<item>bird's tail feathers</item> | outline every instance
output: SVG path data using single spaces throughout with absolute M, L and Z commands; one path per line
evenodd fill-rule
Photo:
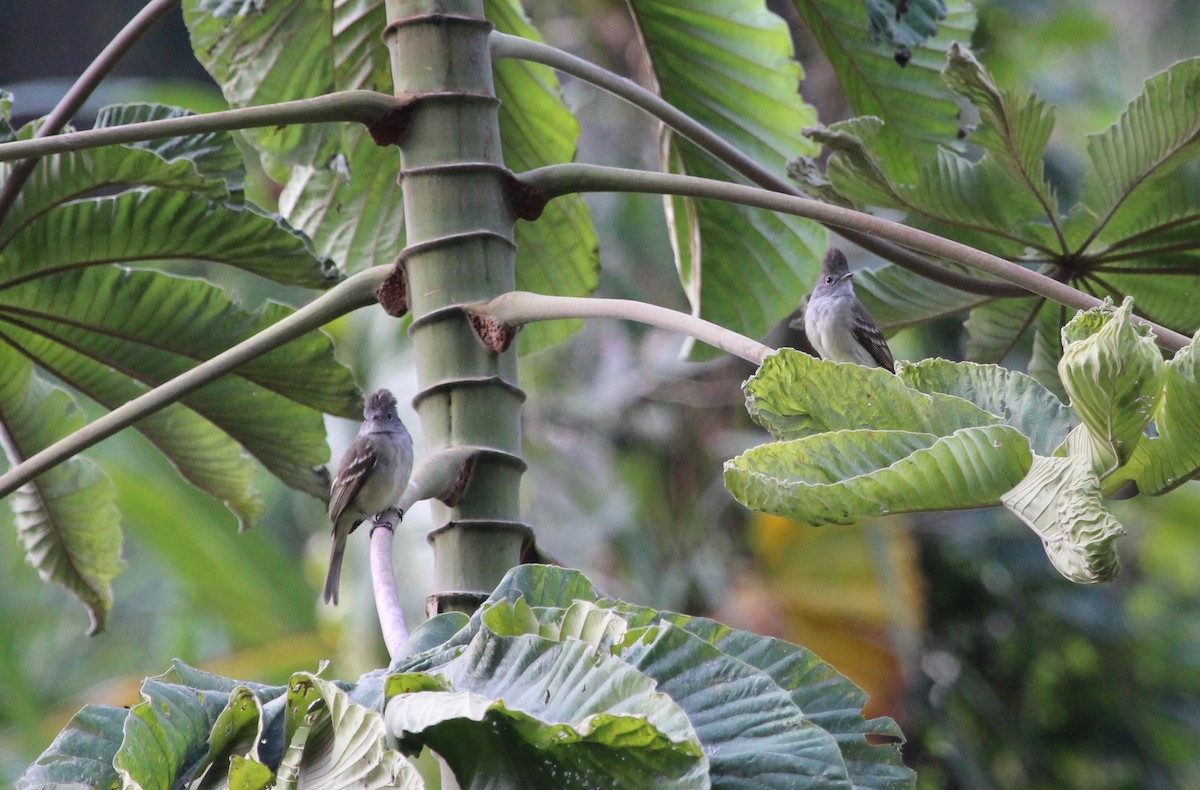
M 345 536 L 335 536 L 332 547 L 328 572 L 324 588 L 324 601 L 337 606 L 341 571 L 346 542 Z

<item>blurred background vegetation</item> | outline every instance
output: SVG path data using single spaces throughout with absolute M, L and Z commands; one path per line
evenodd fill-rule
M 930 788 L 1200 787 L 1200 571 L 1200 486 L 1186 486 L 1160 500 L 1117 503 L 1116 512 L 1130 532 L 1121 548 L 1125 570 L 1117 583 L 1090 588 L 1072 585 L 1052 570 L 1035 535 L 1004 511 L 953 513 L 927 518 L 894 517 L 849 528 L 814 528 L 744 512 L 721 485 L 721 462 L 762 439 L 743 409 L 740 383 L 751 371 L 735 362 L 679 362 L 680 338 L 639 327 L 595 321 L 566 345 L 524 360 L 527 515 L 545 552 L 565 565 L 582 568 L 605 593 L 659 608 L 705 615 L 810 647 L 872 693 L 871 714 L 897 717 L 909 738 L 904 757 Z M 83 703 L 133 704 L 141 678 L 164 671 L 174 656 L 234 678 L 276 683 L 331 658 L 330 676 L 349 678 L 386 662 L 365 577 L 365 539 L 352 542 L 342 607 L 317 605 L 329 538 L 322 505 L 260 479 L 270 512 L 251 532 L 238 536 L 233 515 L 187 486 L 138 436 L 122 435 L 101 444 L 94 455 L 117 478 L 128 568 L 115 584 L 116 603 L 105 634 L 85 637 L 86 615 L 64 592 L 40 583 L 5 525 L 0 564 L 0 785 L 13 780 Z M 1198 55 L 1200 5 L 1186 1 L 982 1 L 975 50 L 1002 86 L 1037 94 L 1060 109 L 1047 172 L 1071 175 L 1079 166 L 1083 136 L 1109 125 L 1146 77 L 1180 58 Z M 10 0 L 0 6 L 0 85 L 16 94 L 16 123 L 42 115 L 141 2 L 123 0 L 81 7 L 73 0 Z M 589 195 L 602 242 L 601 295 L 637 298 L 684 309 L 658 198 Z M 161 101 L 208 111 L 223 106 L 218 92 L 193 58 L 177 12 L 137 46 L 88 108 L 121 101 Z M 547 40 L 627 75 L 645 76 L 625 6 L 617 0 L 532 1 L 525 4 Z M 656 168 L 656 126 L 615 99 L 568 80 L 563 86 L 583 125 L 581 161 Z M 374 310 L 328 327 L 364 389 L 389 385 L 405 400 L 415 391 L 404 331 Z M 429 584 L 428 514 L 418 506 L 403 525 L 396 552 L 411 619 L 419 622 Z M 779 3 L 772 3 L 792 25 L 807 77 L 802 91 L 828 124 L 848 112 L 812 38 Z M 891 341 L 899 358 L 961 355 L 960 325 L 952 321 L 903 331 Z M 349 422 L 330 421 L 330 442 L 336 458 L 356 428 Z M 259 177 L 250 198 L 269 206 L 276 190 Z M 248 304 L 264 298 L 262 289 L 242 290 Z

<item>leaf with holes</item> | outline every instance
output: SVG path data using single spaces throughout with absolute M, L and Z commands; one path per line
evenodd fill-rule
M 898 177 L 904 182 L 916 176 L 916 163 L 932 158 L 940 146 L 954 141 L 959 131 L 957 102 L 941 76 L 948 48 L 954 41 L 969 45 L 976 23 L 974 8 L 965 0 L 946 0 L 944 16 L 936 22 L 936 35 L 932 31 L 938 0 L 924 0 L 916 5 L 927 21 L 916 26 L 917 15 L 903 16 L 898 22 L 893 8 L 890 29 L 884 36 L 870 36 L 871 20 L 881 13 L 887 15 L 885 4 L 877 0 L 867 3 L 836 0 L 792 0 L 792 4 L 802 17 L 830 63 L 849 102 L 857 115 L 878 117 L 886 126 L 884 149 L 888 160 L 899 164 Z M 896 61 L 897 46 L 907 47 L 908 60 L 903 66 Z M 869 17 L 868 8 L 878 9 Z

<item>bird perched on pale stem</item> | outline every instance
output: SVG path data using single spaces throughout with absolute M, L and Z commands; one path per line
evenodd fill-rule
M 355 438 L 341 459 L 332 487 L 328 513 L 333 526 L 333 541 L 328 572 L 324 589 L 324 601 L 337 604 L 342 563 L 347 538 L 364 520 L 377 521 L 378 517 L 396 504 L 408 485 L 413 466 L 413 448 L 411 436 L 397 414 L 397 400 L 388 389 L 379 389 L 368 397 L 364 411 L 365 420 Z
M 830 247 L 823 261 L 820 276 L 807 304 L 804 317 L 804 328 L 809 341 L 823 359 L 883 368 L 894 373 L 894 360 L 886 341 L 867 309 L 855 294 L 846 257 L 840 250 Z

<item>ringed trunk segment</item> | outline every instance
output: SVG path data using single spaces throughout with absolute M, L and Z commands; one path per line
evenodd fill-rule
M 435 552 L 434 589 L 430 599 L 430 614 L 448 610 L 473 611 L 521 556 L 533 533 L 520 519 L 519 487 L 525 464 L 521 457 L 520 417 L 525 395 L 519 387 L 515 347 L 499 353 L 481 345 L 463 307 L 515 289 L 515 216 L 507 198 L 511 175 L 503 161 L 489 47 L 491 30 L 480 0 L 387 0 L 388 25 L 383 36 L 390 51 L 395 93 L 415 100 L 399 142 L 407 247 L 396 264 L 405 270 L 419 388 L 413 402 L 423 424 L 427 452 L 462 445 L 480 448 L 468 486 L 454 506 L 431 501 L 437 527 L 428 536 Z

